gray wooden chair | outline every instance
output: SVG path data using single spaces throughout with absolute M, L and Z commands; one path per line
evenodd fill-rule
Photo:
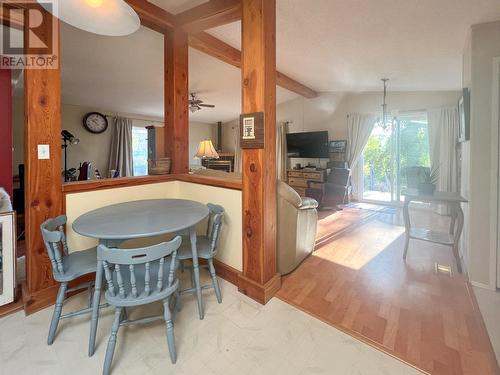
M 41 226 L 41 230 L 46 250 L 50 259 L 54 279 L 60 283 L 47 340 L 48 345 L 52 344 L 54 340 L 56 331 L 60 320 L 82 314 L 91 313 L 92 295 L 92 289 L 94 282 L 83 283 L 73 288 L 68 289 L 68 283 L 82 276 L 95 273 L 97 266 L 97 258 L 96 247 L 81 251 L 69 253 L 64 230 L 67 220 L 66 215 L 62 215 L 55 218 L 46 220 Z M 67 293 L 73 291 L 84 289 L 86 287 L 89 291 L 89 304 L 87 308 L 62 315 L 62 308 Z M 102 305 L 99 307 L 104 307 L 107 305 Z
M 223 222 L 224 213 L 224 209 L 222 206 L 209 203 L 207 205 L 210 212 L 207 226 L 206 235 L 200 236 L 197 237 L 197 251 L 198 257 L 207 261 L 207 265 L 202 267 L 208 268 L 212 281 L 212 285 L 208 285 L 202 286 L 202 289 L 214 288 L 218 303 L 222 303 L 222 298 L 219 284 L 217 278 L 215 268 L 213 264 L 213 260 L 216 254 Z M 186 260 L 192 259 L 192 253 L 189 241 L 183 241 L 178 252 L 178 258 L 181 263 L 181 268 L 185 269 L 184 262 Z M 195 292 L 192 268 L 191 270 L 192 288 L 181 291 L 181 293 Z M 180 310 L 180 301 L 177 306 Z
M 99 270 L 103 268 L 108 287 L 104 296 L 109 304 L 115 306 L 115 315 L 107 348 L 103 370 L 103 374 L 109 374 L 116 344 L 118 330 L 120 326 L 138 323 L 148 323 L 155 320 L 164 319 L 166 323 L 166 332 L 171 362 L 175 363 L 177 358 L 171 311 L 169 305 L 171 296 L 176 295 L 179 282 L 176 274 L 178 263 L 176 257 L 182 238 L 178 236 L 171 241 L 148 247 L 135 249 L 112 249 L 102 245 L 98 245 L 97 256 Z M 125 307 L 145 305 L 157 301 L 163 301 L 164 316 L 154 316 L 129 321 L 125 313 Z

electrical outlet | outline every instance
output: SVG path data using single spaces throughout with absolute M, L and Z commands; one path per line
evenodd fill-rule
M 45 160 L 50 159 L 50 149 L 49 145 L 45 144 L 39 144 L 38 147 L 38 159 L 41 160 Z

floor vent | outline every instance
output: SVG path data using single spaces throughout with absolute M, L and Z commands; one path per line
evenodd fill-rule
M 452 276 L 452 270 L 450 266 L 438 264 L 439 263 L 435 263 L 435 273 L 438 274 L 442 274 L 446 275 L 450 277 Z

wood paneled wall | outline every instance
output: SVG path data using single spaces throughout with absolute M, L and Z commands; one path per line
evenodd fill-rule
M 51 288 L 54 284 L 50 262 L 45 250 L 40 231 L 40 224 L 49 217 L 54 217 L 60 214 L 62 209 L 61 166 L 61 142 L 60 138 L 61 126 L 60 114 L 61 110 L 60 95 L 61 90 L 60 75 L 60 67 L 53 69 L 26 69 L 24 74 L 25 90 L 25 175 L 26 184 L 25 199 L 26 238 L 27 262 L 26 266 L 27 282 L 25 308 L 27 313 L 36 310 L 39 303 L 43 304 L 46 297 L 45 291 Z M 59 30 L 58 20 L 53 17 L 40 7 L 39 10 L 44 13 L 44 20 L 52 18 L 53 25 L 49 22 L 43 22 L 41 26 L 44 32 L 37 35 L 51 39 L 54 29 Z M 41 144 L 50 146 L 50 159 L 39 161 L 37 147 Z M 29 34 L 25 29 L 25 45 L 28 53 L 32 52 L 26 39 Z M 59 49 L 56 44 L 54 52 L 59 55 Z M 53 40 L 43 40 L 47 44 L 51 44 Z M 25 12 L 25 17 L 29 18 L 29 12 Z M 29 26 L 29 21 L 24 23 Z M 56 40 L 60 39 L 55 35 Z
M 0 172 L 0 187 L 3 187 L 12 198 L 13 183 L 12 174 L 12 141 L 13 143 L 12 134 L 13 130 L 12 117 L 12 100 L 11 77 L 11 71 L 6 69 L 0 69 Z
M 164 34 L 165 63 L 165 142 L 164 144 L 166 156 L 172 157 L 172 164 L 171 173 L 187 173 L 189 170 L 189 141 L 188 88 L 188 38 L 186 33 L 181 29 L 175 29 Z
M 280 287 L 280 277 L 276 271 L 276 233 L 277 229 L 276 206 L 276 44 L 275 40 L 276 24 L 276 0 L 247 0 L 242 3 L 242 113 L 264 112 L 264 149 L 242 149 L 243 171 L 243 273 L 239 279 L 239 290 L 262 303 L 266 303 Z

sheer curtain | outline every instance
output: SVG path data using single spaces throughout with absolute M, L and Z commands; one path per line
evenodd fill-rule
M 458 190 L 457 171 L 457 153 L 456 148 L 458 140 L 459 128 L 459 115 L 457 107 L 448 107 L 428 110 L 429 141 L 430 145 L 430 151 L 431 171 L 437 170 L 438 178 L 436 189 L 440 191 L 455 192 Z M 446 206 L 441 205 L 435 208 L 441 214 L 447 214 Z
M 374 126 L 376 118 L 374 115 L 349 114 L 347 120 L 348 140 L 347 159 L 349 167 L 351 170 L 355 168 L 359 160 L 365 146 L 370 136 Z
M 276 137 L 277 145 L 277 178 L 282 181 L 287 182 L 287 171 L 289 168 L 289 159 L 287 155 L 287 150 L 286 135 L 289 130 L 289 122 L 285 122 L 277 124 L 277 139 Z
M 242 169 L 241 151 L 240 144 L 240 131 L 239 120 L 238 120 L 236 125 L 231 126 L 233 130 L 234 128 L 234 172 L 239 173 L 241 173 Z
M 117 170 L 120 177 L 132 176 L 133 174 L 132 136 L 132 120 L 120 117 L 114 117 L 113 120 L 112 139 L 111 137 L 110 154 L 108 168 L 110 170 Z

